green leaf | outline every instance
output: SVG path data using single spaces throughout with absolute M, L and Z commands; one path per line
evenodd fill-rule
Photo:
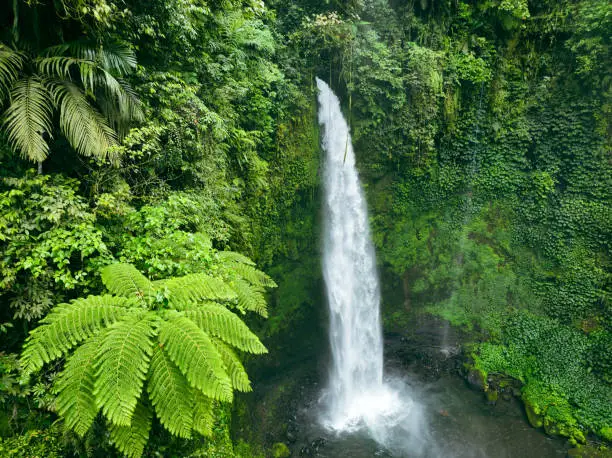
M 31 161 L 43 161 L 48 155 L 49 147 L 43 136 L 45 134 L 52 138 L 52 126 L 51 122 L 53 113 L 52 97 L 46 84 L 38 77 L 29 77 L 18 81 L 14 84 L 10 93 L 10 104 L 5 114 L 4 125 L 7 132 L 8 140 L 12 147 L 20 153 L 22 157 Z
M 72 348 L 122 317 L 128 312 L 127 307 L 134 304 L 132 300 L 124 298 L 109 296 L 90 296 L 86 298 L 74 300 L 69 304 L 61 304 L 55 307 L 50 314 L 41 321 L 41 325 L 32 331 L 26 342 L 21 358 L 24 374 L 28 375 L 40 369 L 45 364 L 64 355 Z
M 175 313 L 171 315 L 159 326 L 159 340 L 164 345 L 164 349 L 186 377 L 190 385 L 202 391 L 205 395 L 218 400 L 231 402 L 233 395 L 231 381 L 225 369 L 223 361 L 208 335 L 191 320 Z
M 214 339 L 213 342 L 214 342 L 225 365 L 227 373 L 228 373 L 232 382 L 232 386 L 236 389 L 243 392 L 248 392 L 252 391 L 250 381 L 246 372 L 240 360 L 234 351 L 222 341 L 218 339 Z
M 96 357 L 96 378 L 94 392 L 97 404 L 107 418 L 113 423 L 117 425 L 129 426 L 148 371 L 150 358 L 153 346 L 154 324 L 157 318 L 153 312 L 142 314 L 133 314 L 112 325 L 104 335 Z
M 267 353 L 267 350 L 256 335 L 252 333 L 246 324 L 236 315 L 220 304 L 209 303 L 197 309 L 185 311 L 184 314 L 200 327 L 205 332 L 212 336 L 218 337 L 227 343 L 243 351 L 256 354 L 260 354 Z
M 64 418 L 66 425 L 82 437 L 89 429 L 98 412 L 93 391 L 95 371 L 94 363 L 102 337 L 98 335 L 80 346 L 68 360 L 59 378 L 55 387 L 57 395 L 56 402 L 57 412 Z
M 152 424 L 152 413 L 150 408 L 141 401 L 139 401 L 135 408 L 130 426 L 122 426 L 111 423 L 109 426 L 110 438 L 117 448 L 129 458 L 140 458 L 148 441 L 150 431 Z
M 184 375 L 158 345 L 154 351 L 149 370 L 148 381 L 148 390 L 157 415 L 164 427 L 173 434 L 185 438 L 190 438 L 192 429 L 195 403 L 193 398 L 192 389 Z
M 197 304 L 209 300 L 230 300 L 236 298 L 236 294 L 223 280 L 201 273 L 191 274 L 176 278 L 169 279 L 158 283 L 168 288 L 170 294 L 169 301 L 172 306 L 179 310 L 186 308 L 191 304 Z
M 214 424 L 214 418 L 213 411 L 214 403 L 212 399 L 204 395 L 197 389 L 193 388 L 194 410 L 193 429 L 199 433 L 207 437 L 211 437 L 213 432 L 212 428 Z
M 19 73 L 23 67 L 23 55 L 19 52 L 12 49 L 4 44 L 0 43 L 0 103 L 6 95 L 8 95 L 13 83 L 18 77 Z
M 104 267 L 101 271 L 102 280 L 107 289 L 112 293 L 120 296 L 127 297 L 144 298 L 142 297 L 153 295 L 154 287 L 150 281 L 131 264 L 117 263 Z

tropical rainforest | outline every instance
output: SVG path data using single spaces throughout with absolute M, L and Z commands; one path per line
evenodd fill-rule
M 320 154 L 315 75 L 327 81 L 341 98 L 352 133 L 359 171 L 365 186 L 382 284 L 384 334 L 404 333 L 424 316 L 432 316 L 465 333 L 460 352 L 461 373 L 491 401 L 509 385 L 525 410 L 525 421 L 576 446 L 606 450 L 612 440 L 612 155 L 612 62 L 610 58 L 612 4 L 605 0 L 268 0 L 1 0 L 0 29 L 0 457 L 128 456 L 285 457 L 291 453 L 283 438 L 248 431 L 267 422 L 252 409 L 257 382 L 326 352 L 320 257 Z

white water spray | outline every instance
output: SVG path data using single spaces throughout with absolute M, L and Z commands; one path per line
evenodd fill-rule
M 379 307 L 380 295 L 374 248 L 370 236 L 366 203 L 355 166 L 355 159 L 348 126 L 341 112 L 339 100 L 326 83 L 317 78 L 319 109 L 319 123 L 325 128 L 322 143 L 326 154 L 324 165 L 324 218 L 323 269 L 330 314 L 330 339 L 332 354 L 332 366 L 328 388 L 324 396 L 325 410 L 321 419 L 324 426 L 339 433 L 364 429 L 376 440 L 385 445 L 395 442 L 394 435 L 413 436 L 420 432 L 420 410 L 406 393 L 406 387 L 402 385 L 393 388 L 383 381 L 383 346 Z

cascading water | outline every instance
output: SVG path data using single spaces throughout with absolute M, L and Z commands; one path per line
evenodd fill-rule
M 330 328 L 329 332 L 332 354 L 332 366 L 329 384 L 322 401 L 325 405 L 321 420 L 324 426 L 339 433 L 364 429 L 376 440 L 388 446 L 395 441 L 394 437 L 422 436 L 419 406 L 406 394 L 405 386 L 393 387 L 383 381 L 383 347 L 379 308 L 380 296 L 374 249 L 370 236 L 366 203 L 355 166 L 355 159 L 348 126 L 341 112 L 339 100 L 326 83 L 317 78 L 319 109 L 319 123 L 325 128 L 322 143 L 326 154 L 324 164 L 324 216 L 323 269 L 330 315 Z M 414 451 L 415 445 L 413 440 L 410 445 Z

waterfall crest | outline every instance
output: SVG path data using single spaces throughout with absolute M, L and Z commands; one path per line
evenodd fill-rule
M 329 334 L 332 357 L 332 365 L 328 387 L 323 396 L 324 409 L 320 422 L 327 428 L 338 433 L 364 430 L 378 442 L 392 448 L 405 448 L 407 441 L 414 453 L 422 446 L 421 410 L 407 392 L 407 387 L 400 381 L 390 383 L 383 380 L 383 343 L 380 319 L 380 292 L 375 253 L 370 234 L 366 201 L 360 184 L 348 125 L 341 112 L 339 100 L 326 83 L 317 78 L 319 110 L 319 122 L 323 127 L 322 145 L 325 152 L 324 169 L 324 228 L 322 264 L 329 309 Z

